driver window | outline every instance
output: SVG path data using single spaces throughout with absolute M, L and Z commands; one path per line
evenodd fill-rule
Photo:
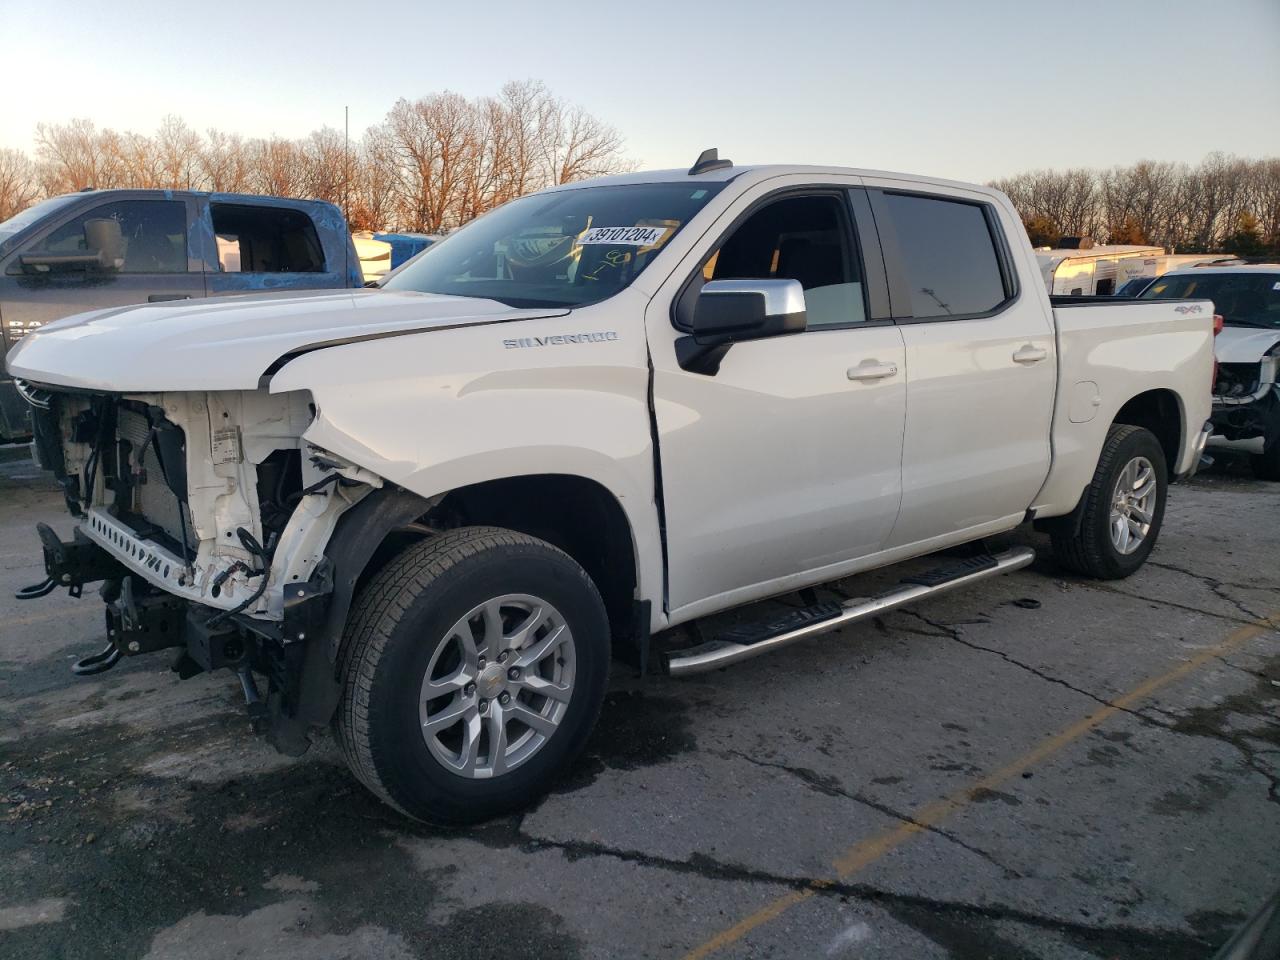
M 842 199 L 834 195 L 791 196 L 772 202 L 751 215 L 728 238 L 703 267 L 704 280 L 743 279 L 794 279 L 800 282 L 805 292 L 808 327 L 816 328 L 862 322 L 867 318 L 862 279 L 857 258 L 850 246 L 852 236 Z
M 187 273 L 186 206 L 182 201 L 148 200 L 125 200 L 100 205 L 60 226 L 24 252 L 35 254 L 90 254 L 103 248 L 110 262 L 107 267 L 123 273 Z M 113 224 L 120 226 L 117 238 Z

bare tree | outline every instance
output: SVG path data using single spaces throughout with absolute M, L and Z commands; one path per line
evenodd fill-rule
M 38 175 L 45 193 L 52 194 L 77 191 L 89 187 L 111 187 L 117 184 L 120 173 L 119 150 L 115 147 L 119 137 L 112 133 L 100 134 L 93 123 L 86 119 L 77 119 L 62 125 L 36 125 L 36 154 L 38 162 Z
M 198 159 L 200 181 L 205 188 L 219 192 L 245 192 L 249 190 L 252 178 L 246 144 L 239 135 L 224 133 L 215 129 L 209 129 L 202 141 Z
M 16 170 L 26 159 L 25 175 L 34 178 L 38 196 L 96 187 L 177 188 L 312 197 L 342 204 L 349 219 L 365 227 L 392 227 L 437 232 L 451 229 L 502 203 L 543 187 L 629 168 L 618 131 L 584 110 L 555 97 L 541 81 L 525 80 L 506 83 L 496 96 L 470 99 L 449 91 L 397 102 L 383 119 L 352 144 L 335 129 L 324 127 L 297 141 L 276 136 L 249 140 L 210 128 L 202 137 L 177 116 L 166 116 L 153 135 L 97 129 L 88 119 L 36 127 L 36 164 L 17 154 L 5 161 Z M 11 204 L 28 202 L 31 193 L 10 188 Z
M 41 191 L 37 178 L 35 166 L 24 153 L 16 149 L 0 148 L 0 221 L 6 220 L 30 206 L 39 199 Z

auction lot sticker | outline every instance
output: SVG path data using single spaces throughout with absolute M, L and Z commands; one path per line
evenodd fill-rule
M 617 245 L 642 247 L 656 245 L 662 241 L 670 228 L 659 226 L 621 226 L 619 227 L 593 227 L 584 232 L 578 239 L 578 245 Z

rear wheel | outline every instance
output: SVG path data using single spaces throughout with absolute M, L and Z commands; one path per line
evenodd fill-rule
M 603 604 L 592 581 L 569 556 L 542 541 L 506 529 L 463 528 L 414 544 L 395 558 L 363 588 L 344 637 L 344 693 L 335 721 L 338 740 L 352 772 L 377 795 L 413 818 L 440 823 L 471 823 L 522 806 L 542 794 L 580 751 L 597 718 L 607 679 L 610 634 Z
M 1113 425 L 1110 429 L 1092 481 L 1084 496 L 1083 514 L 1077 529 L 1055 532 L 1052 537 L 1053 549 L 1059 562 L 1072 571 L 1100 579 L 1117 579 L 1127 577 L 1141 567 L 1153 548 L 1161 528 L 1167 492 L 1167 467 L 1164 452 L 1155 436 L 1146 429 L 1129 425 Z

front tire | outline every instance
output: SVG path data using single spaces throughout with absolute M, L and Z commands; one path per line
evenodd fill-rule
M 584 746 L 598 716 L 607 681 L 610 646 L 608 620 L 599 593 L 586 573 L 569 556 L 541 540 L 499 528 L 471 527 L 456 530 L 415 543 L 394 558 L 361 590 L 344 634 L 343 694 L 334 723 L 339 745 L 352 772 L 377 796 L 412 818 L 442 824 L 475 823 L 525 805 L 543 794 Z
M 1141 567 L 1154 547 L 1161 528 L 1167 496 L 1168 476 L 1165 455 L 1160 443 L 1150 431 L 1137 426 L 1118 424 L 1110 428 L 1092 481 L 1084 495 L 1083 513 L 1077 528 L 1053 533 L 1052 546 L 1060 564 L 1073 572 L 1104 580 L 1126 578 Z

